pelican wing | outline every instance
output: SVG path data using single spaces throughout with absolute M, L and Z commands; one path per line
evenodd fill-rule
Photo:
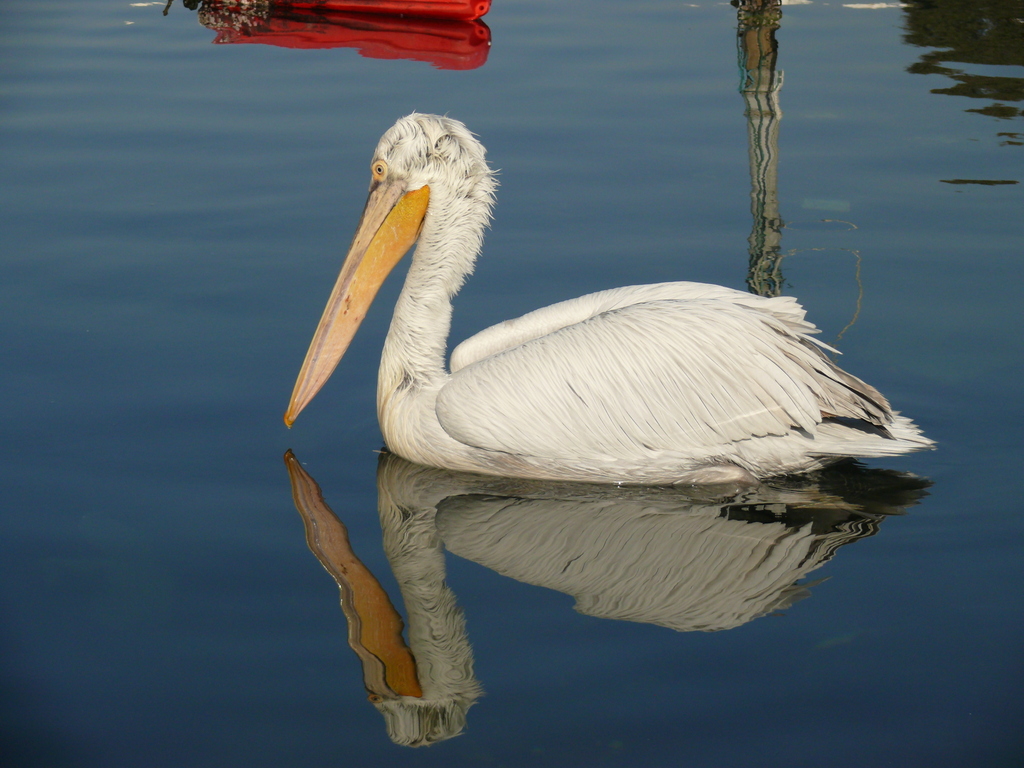
M 453 373 L 472 363 L 608 311 L 650 301 L 674 300 L 717 299 L 757 309 L 766 312 L 787 323 L 794 332 L 811 335 L 818 332 L 814 326 L 804 320 L 805 312 L 800 304 L 792 297 L 765 298 L 718 285 L 681 281 L 619 287 L 594 293 L 541 308 L 514 319 L 507 320 L 484 330 L 467 339 L 456 347 L 451 356 L 450 369 Z
M 765 311 L 743 294 L 743 303 L 733 296 L 645 301 L 604 311 L 468 364 L 456 371 L 438 394 L 435 408 L 442 428 L 458 441 L 478 448 L 539 457 L 603 456 L 609 459 L 666 452 L 707 456 L 740 440 L 801 431 L 812 434 L 825 415 L 861 418 L 882 426 L 892 419 L 887 403 L 874 389 L 838 369 L 807 336 L 815 330 L 787 305 L 781 313 Z

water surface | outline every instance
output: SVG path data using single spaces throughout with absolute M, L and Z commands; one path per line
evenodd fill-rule
M 4 439 L 2 549 L 4 751 L 8 765 L 623 765 L 1013 766 L 1021 762 L 1022 600 L 1020 268 L 1024 230 L 1024 65 L 1020 2 L 867 8 L 821 3 L 786 5 L 775 18 L 774 110 L 752 122 L 739 63 L 737 9 L 724 3 L 496 2 L 483 20 L 491 46 L 463 69 L 434 67 L 427 56 L 375 59 L 343 45 L 317 49 L 223 42 L 187 7 L 118 1 L 11 3 L 0 9 L 3 96 L 0 102 Z M 365 197 L 370 155 L 380 133 L 410 110 L 452 114 L 480 135 L 501 175 L 498 208 L 477 272 L 457 299 L 453 338 L 546 304 L 615 285 L 687 278 L 746 288 L 752 252 L 773 257 L 780 291 L 800 298 L 850 370 L 885 391 L 940 447 L 755 498 L 581 498 L 563 491 L 484 488 L 484 497 L 531 500 L 480 507 L 481 490 L 432 479 L 418 574 L 448 605 L 452 646 L 471 652 L 463 733 L 425 748 L 396 745 L 367 693 L 336 583 L 309 549 L 281 455 L 291 447 L 346 530 L 351 551 L 408 624 L 404 642 L 422 655 L 409 573 L 389 559 L 388 486 L 379 498 L 374 372 L 401 275 L 389 280 L 336 375 L 289 433 L 280 414 Z M 725 552 L 694 537 L 699 521 L 746 531 L 782 561 L 804 546 L 796 567 L 709 617 L 686 612 L 705 603 L 691 552 Z M 652 561 L 601 558 L 575 582 L 547 572 L 559 556 L 587 559 L 576 527 L 630 554 L 645 537 L 677 543 Z M 658 610 L 627 609 L 630 579 L 670 587 Z M 505 533 L 566 547 L 538 560 L 492 545 Z M 715 574 L 733 586 L 751 571 L 733 561 Z

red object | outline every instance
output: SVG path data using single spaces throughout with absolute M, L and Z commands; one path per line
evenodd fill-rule
M 465 70 L 478 68 L 486 62 L 490 45 L 490 29 L 481 21 L 464 21 L 304 10 L 274 4 L 269 15 L 250 15 L 222 6 L 214 10 L 210 8 L 199 17 L 204 25 L 216 31 L 215 44 L 259 43 L 298 49 L 318 49 L 342 47 L 356 48 L 363 57 L 425 61 L 439 69 Z
M 278 0 L 275 5 L 281 7 L 343 12 L 355 12 L 388 15 L 399 15 L 422 18 L 436 18 L 458 20 L 477 20 L 490 10 L 491 0 Z

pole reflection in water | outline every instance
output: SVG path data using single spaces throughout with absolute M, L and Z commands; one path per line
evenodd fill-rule
M 467 710 L 481 694 L 462 612 L 445 581 L 444 548 L 515 579 L 573 595 L 579 612 L 599 617 L 657 624 L 680 631 L 715 631 L 733 628 L 806 598 L 813 583 L 797 583 L 834 556 L 838 548 L 877 533 L 885 516 L 899 514 L 925 496 L 930 483 L 914 475 L 865 468 L 853 461 L 818 473 L 774 480 L 753 488 L 742 486 L 627 487 L 530 481 L 450 472 L 413 464 L 391 454 L 382 454 L 378 466 L 378 504 L 384 548 L 402 594 L 409 625 L 409 647 L 402 642 L 400 618 L 377 581 L 353 554 L 343 525 L 326 506 L 316 484 L 290 452 L 285 456 L 297 508 L 304 519 L 310 548 L 340 585 L 351 645 L 362 662 L 371 700 L 384 716 L 389 736 L 398 744 L 424 745 L 458 735 L 465 727 Z
M 780 0 L 733 0 L 738 9 L 737 45 L 741 78 L 740 91 L 744 98 L 748 132 L 748 146 L 751 181 L 751 209 L 753 224 L 748 241 L 749 263 L 747 283 L 750 292 L 764 296 L 780 296 L 783 288 L 781 243 L 783 222 L 779 211 L 778 194 L 778 145 L 779 125 L 782 115 L 778 94 L 783 82 L 782 70 L 777 71 L 778 45 L 775 34 L 781 23 L 782 13 Z

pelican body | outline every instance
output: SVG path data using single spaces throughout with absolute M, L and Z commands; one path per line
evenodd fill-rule
M 526 478 L 638 484 L 754 482 L 767 477 L 814 470 L 843 458 L 896 455 L 932 446 L 914 423 L 895 412 L 876 389 L 837 367 L 824 351 L 835 351 L 812 338 L 817 331 L 793 297 L 764 298 L 721 286 L 676 282 L 611 289 L 556 304 L 483 330 L 458 346 L 445 366 L 453 298 L 475 265 L 490 218 L 497 184 L 480 142 L 462 124 L 449 118 L 415 113 L 399 120 L 381 139 L 372 160 L 370 194 L 351 247 L 306 356 L 284 419 L 289 427 L 334 371 L 385 277 L 415 242 L 416 248 L 383 348 L 377 391 L 378 420 L 388 449 L 410 461 L 440 468 Z

